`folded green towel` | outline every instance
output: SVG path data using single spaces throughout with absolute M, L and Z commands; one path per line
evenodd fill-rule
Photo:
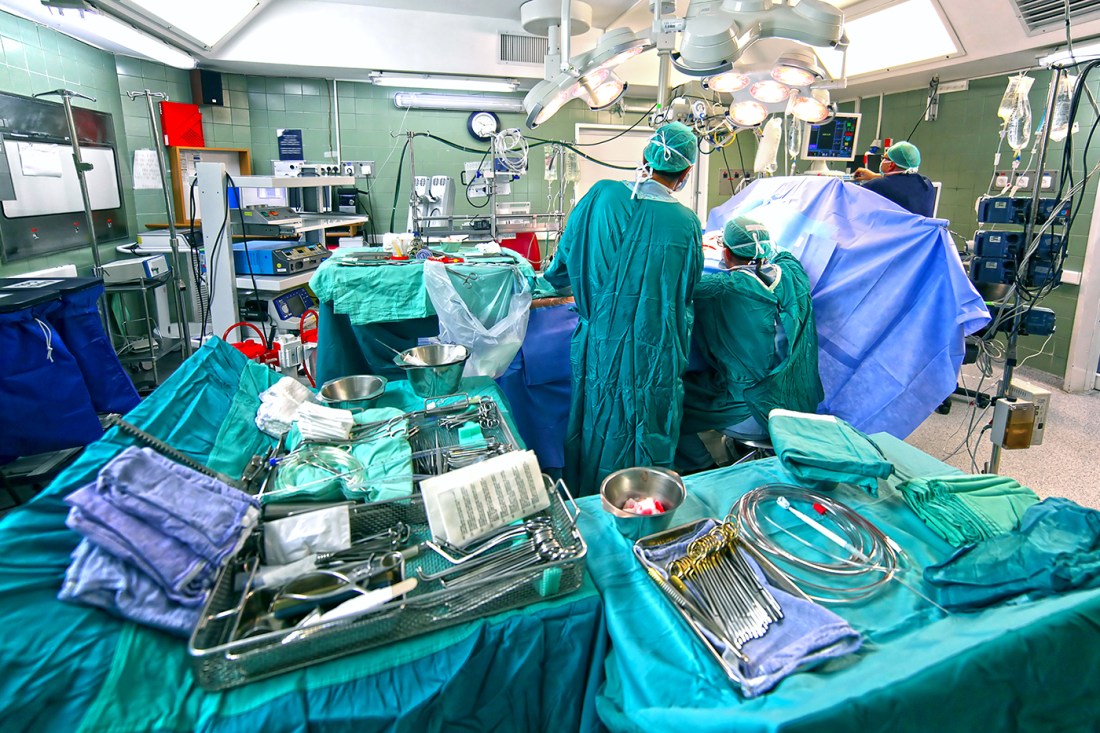
M 893 471 L 893 464 L 886 460 L 879 449 L 867 436 L 844 421 L 833 416 L 808 414 L 776 409 L 769 414 L 768 429 L 772 444 L 783 467 L 797 479 L 817 488 L 829 488 L 838 483 L 849 483 L 861 487 L 873 496 L 877 495 L 878 479 L 890 476 Z
M 1040 500 L 1035 493 L 1009 477 L 993 475 L 960 475 L 914 479 L 899 485 L 898 490 L 915 513 L 937 534 L 956 547 L 985 540 L 1018 528 L 1024 512 Z

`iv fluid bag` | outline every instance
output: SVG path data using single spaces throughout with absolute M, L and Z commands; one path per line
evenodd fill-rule
M 1006 123 L 1006 140 L 1009 146 L 1018 154 L 1029 145 L 1031 136 L 1032 114 L 1029 98 L 1025 95 L 1018 98 L 1016 107 Z
M 1072 93 L 1076 79 L 1069 75 L 1062 75 L 1056 94 L 1054 107 L 1050 125 L 1050 140 L 1061 141 L 1065 139 L 1069 131 L 1069 120 L 1072 102 Z
M 998 112 L 998 116 L 1003 120 L 1007 122 L 1013 114 L 1017 107 L 1020 97 L 1027 97 L 1034 82 L 1033 78 L 1022 75 L 1018 75 L 1010 78 L 1005 92 L 999 105 Z
M 777 158 L 782 132 L 782 118 L 774 117 L 764 125 L 764 131 L 758 146 L 757 153 L 754 163 L 754 172 L 758 174 L 762 173 L 773 174 L 777 168 Z
M 788 155 L 792 158 L 796 157 L 800 154 L 802 145 L 802 131 L 803 125 L 801 121 L 793 117 L 788 117 L 786 121 L 787 126 L 786 147 Z

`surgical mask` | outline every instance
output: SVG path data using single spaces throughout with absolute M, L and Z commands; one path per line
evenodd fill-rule
M 644 163 L 635 170 L 635 182 L 632 191 L 631 198 L 633 199 L 637 197 L 638 190 L 642 183 L 652 179 L 652 170 L 648 163 Z
M 677 185 L 672 189 L 674 193 L 682 191 L 686 187 L 688 176 L 683 177 Z
M 886 165 L 887 160 L 888 159 L 884 158 L 880 161 L 879 168 L 879 173 L 885 176 L 886 172 L 884 169 L 885 163 Z

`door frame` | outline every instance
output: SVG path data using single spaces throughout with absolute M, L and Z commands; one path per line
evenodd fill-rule
M 692 192 L 693 210 L 704 224 L 709 213 L 706 209 L 708 200 L 709 168 L 709 156 L 700 154 L 696 162 Z M 588 123 L 575 123 L 575 141 L 580 142 L 582 132 L 606 132 L 613 135 L 630 129 L 631 133 L 638 132 L 652 134 L 654 128 L 644 125 L 637 125 L 631 129 L 629 125 L 623 125 Z M 639 161 L 641 160 L 642 148 L 640 147 L 638 153 Z M 597 145 L 594 149 L 599 150 Z

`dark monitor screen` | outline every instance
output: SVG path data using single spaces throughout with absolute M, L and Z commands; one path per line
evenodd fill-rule
M 294 317 L 298 317 L 302 315 L 306 309 L 305 303 L 300 295 L 293 295 L 286 300 L 286 304 L 290 312 Z
M 805 140 L 803 154 L 803 159 L 849 161 L 854 160 L 860 120 L 860 114 L 837 114 L 832 120 L 819 124 L 808 124 L 805 133 Z

